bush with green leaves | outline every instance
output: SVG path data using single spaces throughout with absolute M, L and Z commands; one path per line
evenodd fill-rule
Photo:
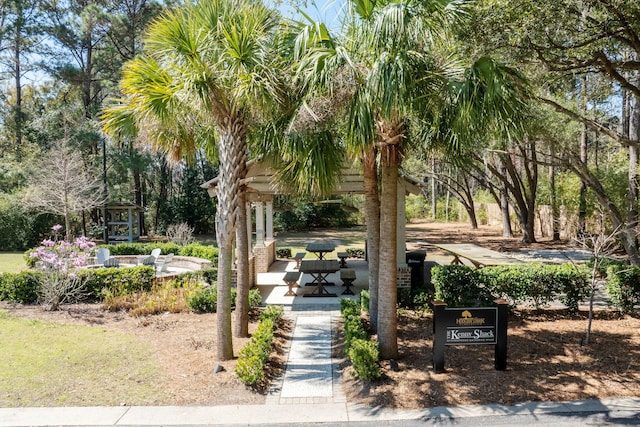
M 283 314 L 283 308 L 278 306 L 269 306 L 260 314 L 260 321 L 248 344 L 240 350 L 235 372 L 243 383 L 251 386 L 255 386 L 263 382 L 265 378 L 264 373 L 264 368 L 269 359 L 274 336 L 273 334 Z
M 41 271 L 24 271 L 19 273 L 4 273 L 0 274 L 0 300 L 6 301 L 14 303 L 27 304 L 35 303 L 38 298 L 38 293 L 44 279 Z
M 345 341 L 344 351 L 351 361 L 357 376 L 362 380 L 369 381 L 379 378 L 381 374 L 378 362 L 379 356 L 376 342 L 369 340 L 368 334 L 364 327 L 361 315 L 361 303 L 348 299 L 343 299 L 340 301 L 341 307 L 341 312 L 344 319 L 344 324 L 343 328 Z
M 284 313 L 284 309 L 283 306 L 270 305 L 263 310 L 260 315 L 260 320 L 270 319 L 277 324 L 281 319 Z
M 292 256 L 292 252 L 291 248 L 280 248 L 276 250 L 276 256 L 279 258 L 291 258 Z
M 188 245 L 181 248 L 177 253 L 178 255 L 195 257 L 205 259 L 211 261 L 213 265 L 217 265 L 218 253 L 219 252 L 218 248 L 210 245 L 204 245 L 196 243 L 193 243 Z
M 354 339 L 351 344 L 347 353 L 357 377 L 364 381 L 372 381 L 378 379 L 381 375 L 381 370 L 378 362 L 379 358 L 377 342 L 366 339 Z
M 206 282 L 211 285 L 213 285 L 217 283 L 217 271 L 218 273 L 217 267 L 213 267 L 201 270 L 200 269 L 200 274 L 201 273 L 204 280 Z
M 477 270 L 463 265 L 434 266 L 431 271 L 432 277 L 432 282 L 435 288 L 435 299 L 443 301 L 450 307 L 473 307 L 493 305 L 494 297 L 489 289 L 482 284 L 477 275 Z
M 213 313 L 217 311 L 217 285 L 211 285 L 202 288 L 194 295 L 189 299 L 188 304 L 190 309 L 198 313 Z M 262 305 L 262 298 L 258 289 L 251 289 L 248 296 L 250 308 L 255 308 Z M 231 288 L 231 303 L 232 307 L 235 307 L 237 295 L 237 291 L 236 288 Z
M 361 311 L 368 313 L 369 313 L 370 305 L 370 293 L 368 289 L 362 289 L 360 293 L 360 307 Z
M 360 304 L 356 301 L 348 298 L 340 299 L 340 304 L 341 312 L 344 318 L 355 316 L 360 317 Z
M 111 244 L 107 245 L 105 244 L 98 246 L 100 247 L 109 249 L 112 256 L 123 255 L 149 255 L 153 249 L 160 248 L 162 254 L 168 254 L 170 253 L 179 254 L 183 247 L 174 243 L 140 243 L 122 242 L 124 243 Z
M 597 274 L 601 277 L 607 277 L 609 267 L 620 267 L 617 269 L 621 270 L 626 268 L 630 265 L 628 259 L 623 259 L 607 257 L 603 257 L 598 260 L 598 265 Z M 585 263 L 585 264 L 589 269 L 593 269 L 595 260 L 596 259 L 592 258 Z
M 343 329 L 344 333 L 345 343 L 344 352 L 347 354 L 353 340 L 358 339 L 368 339 L 368 335 L 361 318 L 361 305 L 354 300 L 348 299 L 343 299 L 340 301 L 341 307 L 341 311 L 344 321 Z
M 199 291 L 189 299 L 188 304 L 190 309 L 198 313 L 211 313 L 216 312 L 217 308 L 217 286 L 215 285 L 205 287 Z
M 619 265 L 611 265 L 607 270 L 607 290 L 613 304 L 621 311 L 627 313 L 633 312 L 635 306 L 640 305 L 640 267 L 626 267 Z
M 155 269 L 151 266 L 139 266 L 130 268 L 112 268 L 84 269 L 78 270 L 76 274 L 86 285 L 87 292 L 90 298 L 100 300 L 108 296 L 111 297 L 127 295 L 139 291 L 147 291 L 152 288 L 155 278 Z
M 493 306 L 496 299 L 506 299 L 511 305 L 530 304 L 537 308 L 541 307 L 555 300 L 563 302 L 570 311 L 577 311 L 579 302 L 589 296 L 589 277 L 586 269 L 570 264 L 552 265 L 535 263 L 518 265 L 487 267 L 479 269 L 458 265 L 437 266 L 432 269 L 432 281 L 436 290 L 435 298 L 443 301 L 451 307 L 464 307 Z
M 364 259 L 365 257 L 365 250 L 360 248 L 347 248 L 346 251 L 350 258 L 357 258 Z

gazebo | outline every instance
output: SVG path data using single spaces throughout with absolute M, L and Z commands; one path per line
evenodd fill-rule
M 107 222 L 108 238 L 110 242 L 115 241 L 125 241 L 132 242 L 139 239 L 141 234 L 139 219 L 139 213 L 143 212 L 143 208 L 133 203 L 116 203 L 107 205 Z
M 247 163 L 248 171 L 243 183 L 246 187 L 247 213 L 247 233 L 251 250 L 250 255 L 250 275 L 252 283 L 256 283 L 258 273 L 267 272 L 276 258 L 276 241 L 273 230 L 273 196 L 290 194 L 290 190 L 278 186 L 273 180 L 274 170 L 259 160 L 252 160 Z M 410 194 L 421 194 L 418 180 L 403 175 L 398 182 L 397 260 L 398 272 L 398 284 L 404 285 L 410 283 L 410 269 L 406 263 L 405 250 L 406 243 L 405 228 L 405 195 Z M 364 194 L 362 173 L 354 167 L 344 166 L 339 183 L 332 193 L 333 195 L 348 194 Z M 217 193 L 216 189 L 218 177 L 204 183 L 200 186 L 207 190 L 210 197 L 215 197 Z M 256 221 L 255 242 L 252 248 L 253 226 L 250 213 L 255 212 Z

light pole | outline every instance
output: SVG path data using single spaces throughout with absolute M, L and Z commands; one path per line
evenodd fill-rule
M 103 236 L 105 244 L 109 244 L 109 240 L 108 219 L 107 217 L 108 213 L 108 197 L 107 174 L 107 165 L 106 142 L 106 138 L 102 135 L 103 167 L 103 193 L 104 197 L 103 214 Z

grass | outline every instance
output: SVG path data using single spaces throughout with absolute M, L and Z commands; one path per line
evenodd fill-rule
M 0 252 L 0 273 L 5 272 L 16 273 L 23 270 L 27 268 L 26 262 L 24 258 L 24 252 Z
M 362 226 L 340 229 L 331 229 L 313 230 L 301 232 L 281 232 L 276 236 L 278 248 L 291 248 L 292 255 L 298 252 L 304 252 L 308 243 L 313 241 L 322 240 L 332 241 L 336 245 L 336 249 L 332 254 L 344 251 L 348 248 L 365 249 L 366 228 Z M 316 258 L 313 254 L 307 253 L 305 258 Z
M 91 327 L 62 325 L 56 323 L 14 318 L 0 309 L 0 342 L 2 346 L 2 356 L 0 360 L 0 407 L 59 405 L 67 406 L 120 405 L 146 405 L 155 404 L 162 399 L 157 382 L 159 375 L 151 350 L 141 343 L 133 336 Z

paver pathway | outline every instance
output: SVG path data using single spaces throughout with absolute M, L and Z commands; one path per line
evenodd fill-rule
M 332 317 L 337 316 L 338 311 L 321 313 L 303 312 L 288 315 L 295 320 L 295 325 L 282 382 L 271 390 L 270 396 L 267 400 L 267 404 L 324 403 L 347 402 L 339 386 L 339 375 L 336 369 L 336 364 L 332 357 Z

